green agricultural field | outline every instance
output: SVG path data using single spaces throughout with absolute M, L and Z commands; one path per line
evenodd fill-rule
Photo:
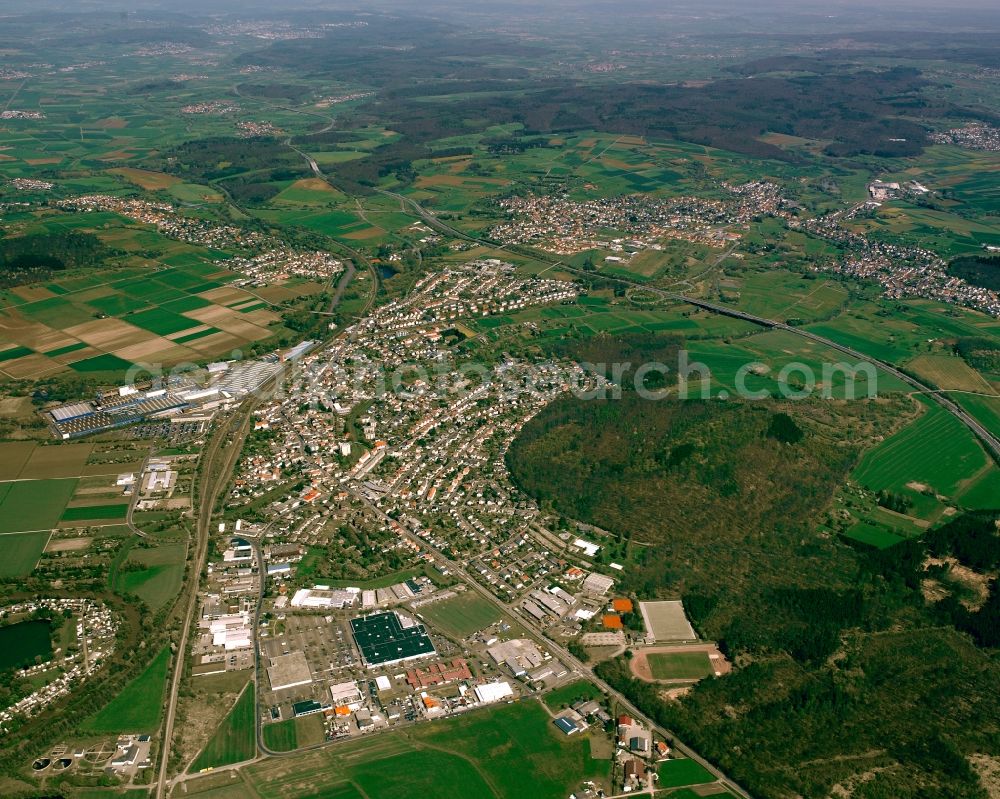
M 906 364 L 907 369 L 932 386 L 944 390 L 964 391 L 993 394 L 993 389 L 981 374 L 971 367 L 961 357 L 942 355 L 922 355 L 913 359 Z
M 544 703 L 551 709 L 556 710 L 580 700 L 598 699 L 604 696 L 597 686 L 586 680 L 576 680 L 546 693 L 543 698 Z
M 768 331 L 742 338 L 731 343 L 711 341 L 691 341 L 686 347 L 690 367 L 694 370 L 697 363 L 707 365 L 714 396 L 720 388 L 733 397 L 740 390 L 739 379 L 747 391 L 754 393 L 796 392 L 807 389 L 816 396 L 829 394 L 837 398 L 845 397 L 864 398 L 871 394 L 883 395 L 906 390 L 906 383 L 865 363 L 860 364 L 821 344 L 804 340 L 788 331 Z M 693 371 L 689 382 L 690 396 L 699 398 L 701 390 L 701 371 Z M 808 376 L 799 369 L 800 363 L 809 369 Z M 875 383 L 868 379 L 874 373 Z
M 250 682 L 240 695 L 235 704 L 189 769 L 194 772 L 209 768 L 241 762 L 252 759 L 256 754 L 256 739 L 255 732 L 256 712 L 254 685 Z
M 502 616 L 495 606 L 475 593 L 470 591 L 456 597 L 428 604 L 420 607 L 418 613 L 426 619 L 432 626 L 453 637 L 463 639 L 499 620 Z
M 346 795 L 351 784 L 365 795 L 382 799 L 403 799 L 424 795 L 442 799 L 521 799 L 527 797 L 562 799 L 585 779 L 607 780 L 610 762 L 591 758 L 587 736 L 564 737 L 551 725 L 551 718 L 537 702 L 524 701 L 475 713 L 343 745 L 249 767 L 246 772 L 252 788 L 266 799 L 299 799 Z
M 31 573 L 43 551 L 49 538 L 50 532 L 35 532 L 31 533 L 10 533 L 0 535 L 0 552 L 2 556 L 0 560 L 0 577 L 24 577 Z
M 713 674 L 714 670 L 707 653 L 703 652 L 685 652 L 665 653 L 652 653 L 647 656 L 653 678 L 660 680 L 697 680 Z
M 734 289 L 724 289 L 724 293 L 738 294 L 738 300 L 731 303 L 742 310 L 768 318 L 784 321 L 796 319 L 808 321 L 827 318 L 837 313 L 848 299 L 848 291 L 840 284 L 828 280 L 812 279 L 807 275 L 778 269 L 764 272 L 751 272 L 735 281 Z
M 143 267 L 123 266 L 96 269 L 84 275 L 76 269 L 42 284 L 35 284 L 0 294 L 0 325 L 11 319 L 12 346 L 0 352 L 0 371 L 13 378 L 68 371 L 88 376 L 109 377 L 127 371 L 134 360 L 166 363 L 199 362 L 240 345 L 282 334 L 284 329 L 273 325 L 280 317 L 254 295 L 235 288 L 217 295 L 218 302 L 200 295 L 205 292 L 225 287 L 240 276 L 211 261 L 226 255 L 167 239 L 150 231 L 121 226 L 120 220 L 101 234 L 114 247 L 138 244 L 160 253 L 156 265 L 143 261 Z M 215 324 L 208 326 L 197 318 L 200 311 L 211 314 Z M 249 319 L 242 314 L 252 309 L 240 307 L 250 302 L 257 302 Z M 224 334 L 206 343 L 200 340 L 226 330 Z M 53 342 L 39 348 L 37 355 L 35 347 L 41 339 Z M 72 215 L 59 215 L 60 222 L 76 218 Z
M 939 506 L 931 495 L 938 493 L 962 503 L 969 480 L 988 467 L 987 456 L 970 432 L 954 417 L 935 403 L 924 401 L 924 410 L 920 417 L 865 454 L 851 477 L 873 491 L 884 490 L 905 495 L 914 502 L 913 515 L 926 518 L 928 511 L 933 513 Z
M 1000 397 L 988 397 L 966 394 L 955 394 L 951 397 L 960 404 L 964 409 L 995 434 L 1000 435 Z
M 148 732 L 154 732 L 160 723 L 167 672 L 171 657 L 169 647 L 164 647 L 142 673 L 126 685 L 118 695 L 100 711 L 83 722 L 82 728 L 88 732 L 110 734 Z
M 291 751 L 297 748 L 296 719 L 288 719 L 280 722 L 264 724 L 262 731 L 264 745 L 271 750 L 281 752 Z
M 13 346 L 0 351 L 0 362 L 11 360 L 32 354 L 34 352 L 30 348 L 22 346 Z
M 879 549 L 886 549 L 904 540 L 902 537 L 880 526 L 862 521 L 856 523 L 849 528 L 845 534 L 850 539 L 864 543 Z
M 134 594 L 144 601 L 151 610 L 157 611 L 176 596 L 183 579 L 187 546 L 182 543 L 168 543 L 149 549 L 133 549 L 129 554 L 128 561 L 144 568 L 124 570 L 119 574 L 118 589 L 124 592 Z
M 69 507 L 62 514 L 61 521 L 70 522 L 75 521 L 120 520 L 125 518 L 129 507 L 128 503 L 109 504 Z
M 657 767 L 659 778 L 658 784 L 661 788 L 694 785 L 715 782 L 714 777 L 702 766 L 692 759 L 678 759 L 661 762 Z
M 101 355 L 75 362 L 69 365 L 73 371 L 84 373 L 115 372 L 122 372 L 126 371 L 132 367 L 132 363 L 110 353 L 106 353 Z
M 51 530 L 58 524 L 64 508 L 76 489 L 77 479 L 51 479 L 49 480 L 26 480 L 0 483 L 0 534 L 13 532 Z
M 123 791 L 118 788 L 75 788 L 71 795 L 72 799 L 148 799 L 149 791 L 143 788 L 137 788 L 127 789 Z

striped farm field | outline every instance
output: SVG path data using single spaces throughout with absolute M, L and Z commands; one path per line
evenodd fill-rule
M 22 480 L 0 483 L 0 533 L 28 532 L 32 531 L 51 530 L 56 526 L 67 503 L 75 490 L 77 483 L 77 479 L 52 479 L 48 480 Z
M 871 490 L 886 490 L 907 495 L 937 493 L 960 501 L 965 482 L 977 475 L 988 465 L 987 456 L 970 432 L 953 416 L 938 405 L 924 402 L 924 410 L 918 418 L 865 454 L 853 475 L 854 479 Z

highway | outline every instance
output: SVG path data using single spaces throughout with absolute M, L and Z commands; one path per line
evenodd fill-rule
M 168 785 L 167 772 L 179 691 L 190 630 L 197 606 L 198 589 L 211 529 L 212 511 L 233 470 L 257 400 L 251 397 L 218 426 L 204 454 L 192 581 L 180 640 L 177 648 L 162 736 L 156 799 L 163 799 Z M 493 594 L 463 568 L 417 534 L 405 530 L 404 535 L 445 563 L 464 583 L 507 615 L 512 616 L 568 667 L 594 683 L 628 713 L 643 722 L 669 742 L 675 750 L 702 765 L 722 784 L 739 796 L 749 799 L 749 794 L 717 768 L 676 738 L 673 733 L 657 725 L 614 688 L 595 675 L 592 669 L 559 644 L 546 637 L 542 629 Z M 945 394 L 922 383 L 894 366 L 806 330 L 719 304 L 618 277 L 601 277 L 652 292 L 669 299 L 771 329 L 779 329 L 826 346 L 859 361 L 868 362 L 936 401 L 978 437 L 996 458 L 1000 459 L 1000 439 L 962 409 Z M 442 222 L 412 199 L 392 192 L 380 191 L 384 195 L 395 197 L 428 225 L 451 236 L 485 245 L 520 256 L 529 255 L 490 241 L 473 237 Z M 254 619 L 259 623 L 265 576 L 258 540 L 253 542 L 261 572 L 261 590 Z M 559 261 L 551 261 L 532 251 L 529 256 L 573 273 L 591 275 Z M 269 756 L 295 755 L 269 751 L 264 744 L 258 713 L 257 742 L 259 752 Z M 328 180 L 313 158 L 290 144 L 306 160 L 317 177 Z M 370 263 L 362 254 L 352 251 L 358 262 L 374 272 Z M 260 677 L 260 650 L 258 645 L 255 666 L 255 685 Z M 380 516 L 391 521 L 383 512 L 358 494 Z M 223 460 L 222 468 L 212 477 L 220 452 Z M 222 445 L 231 435 L 230 445 Z
M 614 278 L 614 280 L 643 288 L 648 291 L 716 313 L 743 320 L 768 328 L 786 331 L 828 347 L 849 356 L 859 362 L 868 362 L 912 387 L 918 392 L 926 394 L 956 417 L 990 450 L 994 457 L 1000 459 L 1000 439 L 949 398 L 946 393 L 926 385 L 889 363 L 876 359 L 829 339 L 792 325 L 747 313 L 724 305 L 649 287 L 636 282 Z M 576 272 L 580 270 L 563 266 L 567 271 Z
M 723 315 L 744 320 L 763 327 L 782 330 L 826 346 L 858 360 L 870 363 L 887 373 L 896 377 L 919 392 L 927 395 L 955 417 L 975 435 L 996 459 L 1000 460 L 1000 438 L 988 429 L 948 397 L 946 393 L 923 383 L 889 363 L 879 360 L 827 338 L 795 326 L 738 310 L 729 306 L 692 297 L 617 276 L 601 275 L 603 279 L 642 289 L 675 301 L 684 303 Z M 380 193 L 397 198 L 430 226 L 450 236 L 492 247 L 498 250 L 521 256 L 528 254 L 485 239 L 478 239 L 439 220 L 416 201 L 394 192 L 382 191 Z M 531 251 L 530 256 L 540 261 L 556 265 L 565 271 L 590 277 L 591 273 L 569 266 L 560 260 L 551 261 L 542 254 Z

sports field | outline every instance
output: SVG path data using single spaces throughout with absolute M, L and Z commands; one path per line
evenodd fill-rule
M 653 602 L 640 602 L 640 609 L 647 631 L 652 634 L 656 641 L 692 640 L 698 638 L 687 618 L 681 601 L 657 601 Z
M 157 655 L 144 671 L 126 685 L 114 699 L 95 715 L 83 722 L 82 728 L 89 732 L 114 734 L 123 733 L 153 733 L 160 723 L 167 672 L 170 661 L 170 650 L 166 646 Z
M 648 654 L 648 660 L 654 680 L 697 680 L 715 673 L 707 653 L 703 652 L 683 652 L 669 653 L 662 652 Z
M 192 772 L 228 764 L 241 762 L 252 759 L 256 754 L 255 722 L 256 718 L 255 694 L 253 684 L 248 683 L 231 710 L 220 724 L 212 737 L 190 767 Z
M 645 682 L 659 682 L 681 684 L 689 684 L 708 676 L 728 674 L 732 669 L 732 664 L 728 661 L 715 644 L 703 643 L 645 647 L 635 648 L 633 657 L 629 661 L 629 669 L 634 676 Z
M 488 626 L 501 618 L 500 612 L 489 602 L 474 592 L 470 591 L 455 597 L 421 606 L 418 611 L 432 626 L 455 638 L 462 639 Z

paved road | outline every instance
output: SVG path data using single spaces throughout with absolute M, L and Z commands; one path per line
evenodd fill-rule
M 804 329 L 778 321 L 740 311 L 724 305 L 644 286 L 646 289 L 673 299 L 723 315 L 744 320 L 768 328 L 786 331 L 826 346 L 862 362 L 867 362 L 892 375 L 921 393 L 925 393 L 960 420 L 965 426 L 973 432 L 995 457 L 1000 458 L 1000 439 L 948 397 L 945 392 L 929 387 L 891 364 L 871 357 L 861 352 Z M 625 279 L 623 282 L 638 286 L 642 285 Z M 568 267 L 566 271 L 578 271 Z
M 126 517 L 126 523 L 132 533 L 142 538 L 148 538 L 147 534 L 134 524 L 133 516 L 140 494 L 140 483 L 133 484 L 132 495 L 129 504 Z M 143 460 L 137 474 L 141 476 L 146 469 L 149 457 Z
M 502 601 L 470 575 L 461 564 L 450 559 L 422 537 L 404 528 L 404 535 L 423 549 L 432 553 L 469 587 L 532 633 L 548 649 L 566 665 L 595 684 L 633 717 L 639 720 L 669 742 L 675 750 L 697 762 L 709 771 L 720 782 L 743 799 L 750 799 L 750 795 L 720 770 L 678 739 L 675 734 L 657 724 L 638 709 L 622 694 L 595 674 L 593 669 L 578 659 L 566 649 L 545 635 L 542 629 L 524 615 L 516 612 L 514 607 Z M 362 501 L 388 524 L 395 521 L 367 499 L 362 493 L 352 491 L 356 497 Z
M 717 780 L 739 796 L 749 799 L 749 794 L 713 765 L 677 739 L 675 735 L 649 719 L 622 694 L 594 674 L 593 670 L 560 645 L 545 636 L 542 630 L 495 596 L 475 579 L 459 564 L 451 560 L 421 537 L 407 531 L 406 536 L 438 557 L 471 588 L 507 614 L 512 615 L 564 663 L 597 685 L 631 714 L 641 720 L 671 743 L 676 750 L 700 764 L 715 776 Z M 888 363 L 878 360 L 826 338 L 802 329 L 715 303 L 660 289 L 618 277 L 607 278 L 623 284 L 636 286 L 674 300 L 773 329 L 780 329 L 822 344 L 859 360 L 870 362 L 920 392 L 928 394 L 972 431 L 1000 458 L 1000 440 L 941 392 L 927 386 Z M 483 244 L 518 255 L 524 254 L 490 241 L 475 238 L 442 222 L 412 199 L 393 192 L 381 191 L 384 195 L 395 197 L 430 226 L 451 236 Z M 182 668 L 175 668 L 164 734 L 157 799 L 162 799 L 166 785 L 166 770 Z M 230 463 L 214 486 L 211 503 L 201 505 L 203 511 L 199 517 L 199 533 L 204 530 L 206 543 L 212 507 L 234 464 Z M 188 632 L 196 605 L 197 589 L 189 601 L 188 615 L 178 652 L 181 659 L 186 649 Z M 313 158 L 289 143 L 306 160 L 317 177 L 328 180 Z M 284 754 L 270 751 L 264 746 L 259 723 L 257 733 L 259 750 L 273 756 Z M 196 560 L 197 572 L 199 577 L 204 554 L 199 534 L 199 550 Z M 556 261 L 566 271 L 587 274 Z M 371 269 L 371 264 L 358 252 L 359 261 Z M 391 521 L 381 510 L 368 503 L 374 511 Z M 243 425 L 250 421 L 249 409 L 243 419 Z M 545 261 L 543 256 L 532 253 L 532 257 Z M 259 669 L 259 653 L 255 670 Z

